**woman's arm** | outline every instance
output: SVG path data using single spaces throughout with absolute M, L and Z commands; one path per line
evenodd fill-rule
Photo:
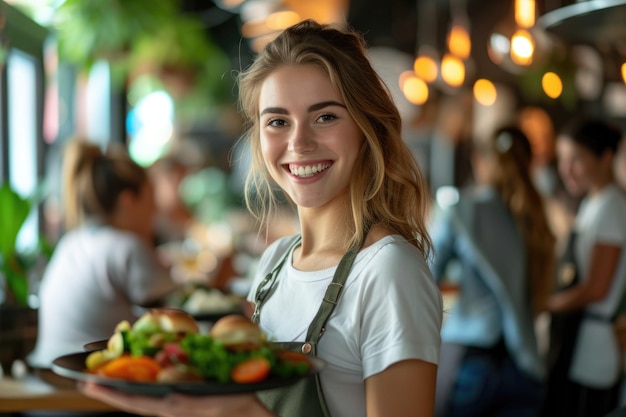
M 406 360 L 393 364 L 383 371 L 365 379 L 367 417 L 432 417 L 434 412 L 435 390 L 436 385 L 437 365 L 428 362 L 417 360 Z
M 570 289 L 561 292 L 552 296 L 548 302 L 548 309 L 552 312 L 556 313 L 570 311 L 576 309 L 582 308 L 594 302 L 601 300 L 606 297 L 612 285 L 614 276 L 618 266 L 623 247 L 611 244 L 596 243 L 592 249 L 591 260 L 587 278 Z
M 262 405 L 255 395 L 251 394 L 241 395 L 215 396 L 191 396 L 179 394 L 172 394 L 165 397 L 154 397 L 133 395 L 120 392 L 89 382 L 80 386 L 81 391 L 86 395 L 128 412 L 146 416 L 175 417 L 277 417 Z

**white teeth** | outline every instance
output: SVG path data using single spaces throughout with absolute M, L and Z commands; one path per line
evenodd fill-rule
M 313 165 L 301 166 L 289 165 L 289 169 L 292 174 L 299 177 L 310 177 L 329 168 L 331 164 L 326 163 L 324 164 L 317 164 Z

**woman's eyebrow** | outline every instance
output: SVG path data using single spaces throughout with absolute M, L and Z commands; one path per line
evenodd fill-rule
M 333 106 L 339 106 L 345 108 L 347 107 L 343 104 L 335 101 L 325 101 L 323 102 L 317 103 L 310 106 L 308 109 L 309 112 L 317 111 L 326 107 Z
M 310 112 L 316 111 L 330 106 L 338 106 L 344 108 L 348 108 L 343 104 L 332 100 L 330 101 L 326 101 L 314 104 L 308 107 L 307 111 Z M 267 113 L 279 114 L 288 115 L 289 113 L 285 108 L 277 107 L 267 107 L 260 112 L 260 115 L 263 115 Z
M 283 108 L 277 107 L 270 107 L 263 109 L 260 113 L 260 115 L 266 114 L 267 113 L 282 114 L 286 115 L 289 114 L 287 110 Z

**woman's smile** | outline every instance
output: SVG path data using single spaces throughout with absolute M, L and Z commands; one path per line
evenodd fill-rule
M 330 162 L 317 162 L 319 163 L 295 164 L 286 164 L 287 168 L 292 175 L 301 178 L 307 178 L 312 177 L 325 171 L 333 164 Z

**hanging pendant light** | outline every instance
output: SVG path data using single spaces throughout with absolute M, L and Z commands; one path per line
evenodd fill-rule
M 536 5 L 535 0 L 513 0 L 513 7 L 507 16 L 495 26 L 488 39 L 487 49 L 489 58 L 497 65 L 512 73 L 520 74 L 527 71 L 529 67 L 539 65 L 546 60 L 552 52 L 553 42 L 547 34 L 536 26 Z
M 469 31 L 469 20 L 466 14 L 465 5 L 465 0 L 450 0 L 451 20 L 450 29 L 447 36 L 447 45 L 448 53 L 444 54 L 441 63 L 441 78 L 448 86 L 456 88 L 463 85 L 467 77 L 467 64 L 470 59 L 471 50 L 472 46 Z

